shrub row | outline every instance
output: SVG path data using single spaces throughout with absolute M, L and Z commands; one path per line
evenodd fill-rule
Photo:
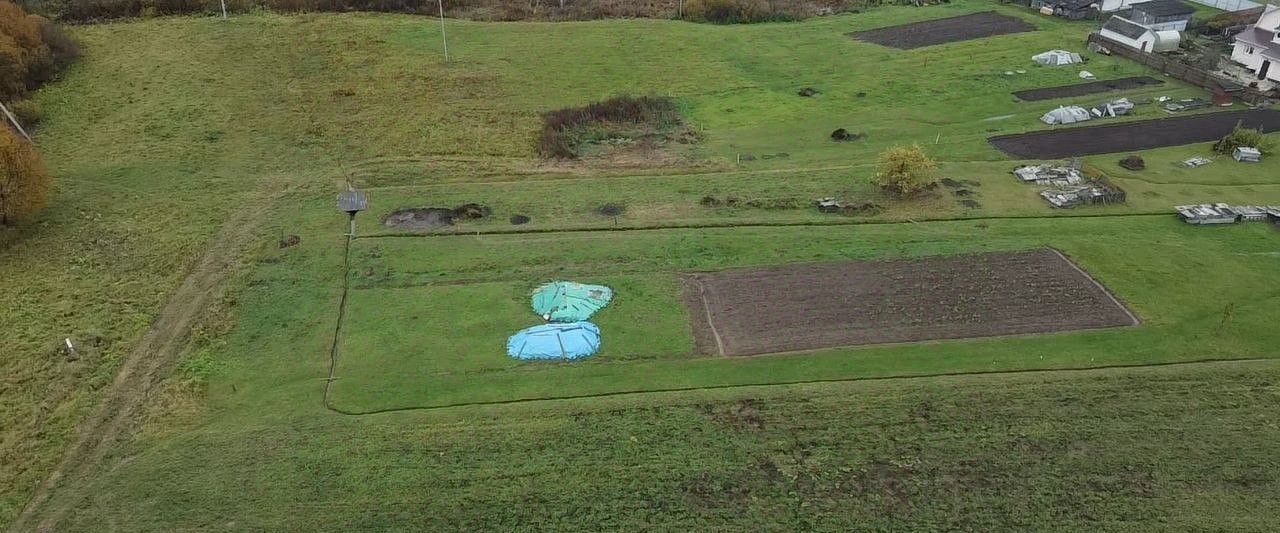
M 659 130 L 678 124 L 680 120 L 677 107 L 670 97 L 640 97 L 620 96 L 605 101 L 592 103 L 582 107 L 565 108 L 548 112 L 543 115 L 544 122 L 537 148 L 540 156 L 556 158 L 577 158 L 577 148 L 585 133 L 619 129 L 624 126 L 646 127 Z
M 57 26 L 43 17 L 28 14 L 20 7 L 6 0 L 0 0 L 0 99 L 9 102 L 24 97 L 28 91 L 54 78 L 60 70 L 79 56 L 79 49 L 75 42 Z
M 699 22 L 732 23 L 797 20 L 814 16 L 861 9 L 889 2 L 905 2 L 909 0 L 444 0 L 443 5 L 448 17 L 495 21 L 543 20 L 551 21 L 620 18 L 683 18 Z M 129 17 L 186 14 L 217 14 L 222 9 L 219 0 L 23 0 L 29 10 L 60 20 L 82 22 Z M 366 11 L 429 14 L 437 14 L 437 0 L 225 0 L 229 12 L 242 12 L 262 8 L 283 12 L 325 12 Z

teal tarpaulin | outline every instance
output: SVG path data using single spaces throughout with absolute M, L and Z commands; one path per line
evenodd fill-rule
M 600 344 L 600 333 L 598 327 L 588 322 L 553 323 L 536 326 L 518 332 L 509 338 L 507 346 L 508 355 L 516 359 L 529 360 L 564 359 L 573 360 L 591 356 L 598 351 Z
M 541 286 L 534 290 L 531 301 L 534 311 L 546 320 L 553 322 L 576 322 L 585 321 L 610 302 L 614 292 L 608 287 L 600 285 L 590 285 L 567 281 L 556 281 Z

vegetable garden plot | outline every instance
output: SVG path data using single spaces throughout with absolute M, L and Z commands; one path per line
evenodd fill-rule
M 1139 321 L 1103 287 L 1054 249 L 975 254 L 882 261 L 858 261 L 773 267 L 690 274 L 685 277 L 685 299 L 694 323 L 694 331 L 700 351 L 728 355 L 746 355 L 854 345 L 1035 333 L 1136 325 Z

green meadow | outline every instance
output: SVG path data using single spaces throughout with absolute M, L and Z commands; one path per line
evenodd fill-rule
M 73 27 L 85 55 L 62 79 L 35 94 L 46 113 L 35 140 L 58 183 L 54 202 L 36 218 L 0 233 L 0 326 L 0 519 L 16 531 L 368 530 L 903 529 L 1033 530 L 1264 529 L 1277 518 L 1269 502 L 1280 478 L 1276 460 L 1280 233 L 1266 223 L 1206 228 L 1181 224 L 1169 208 L 1185 202 L 1280 203 L 1280 156 L 1250 166 L 1222 157 L 1196 170 L 1177 165 L 1207 144 L 1144 151 L 1147 171 L 1121 170 L 1117 154 L 1085 158 L 1128 192 L 1127 204 L 1054 211 L 1009 172 L 1019 164 L 990 147 L 987 136 L 1043 129 L 1038 116 L 1058 105 L 1203 94 L 1168 77 L 1164 86 L 1057 101 L 1019 102 L 1010 91 L 1079 82 L 1079 68 L 1038 68 L 1029 56 L 1056 47 L 1082 52 L 1090 26 L 983 0 L 958 0 L 937 7 L 884 7 L 791 23 L 719 26 L 653 19 L 555 23 L 446 21 L 451 61 L 443 61 L 438 20 L 388 14 L 252 14 L 229 18 L 163 17 Z M 1106 286 L 1143 320 L 1139 327 L 722 358 L 696 353 L 678 279 L 680 272 L 791 263 L 1043 248 L 1057 247 Z M 672 96 L 701 140 L 673 159 L 589 157 L 569 162 L 544 161 L 533 151 L 543 112 L 625 94 Z M 575 363 L 520 363 L 504 355 L 506 336 L 540 321 L 527 306 L 530 289 L 557 278 L 608 284 L 618 296 L 596 319 L 605 339 L 598 357 Z M 1038 31 L 903 51 L 852 40 L 848 32 L 988 10 L 1028 20 Z M 882 149 L 918 142 L 969 194 L 945 186 L 908 201 L 887 195 L 870 183 Z M 111 385 L 119 370 L 153 355 L 134 351 L 191 279 L 210 280 L 175 352 L 130 392 Z M 87 459 L 73 453 L 41 504 L 22 514 L 94 413 L 129 400 L 105 453 Z M 423 234 L 387 227 L 380 219 L 394 209 L 474 203 L 490 206 L 491 216 Z M 349 183 L 370 193 L 350 246 L 333 195 Z M 1155 74 L 1125 59 L 1084 53 L 1099 79 Z M 854 215 L 820 214 L 810 202 L 829 196 L 877 207 Z M 54 345 L 67 336 L 88 343 L 79 359 L 59 357 Z M 836 127 L 867 135 L 856 143 L 829 140 Z M 1147 104 L 1126 121 L 1167 116 Z M 605 202 L 626 205 L 617 217 L 597 214 Z

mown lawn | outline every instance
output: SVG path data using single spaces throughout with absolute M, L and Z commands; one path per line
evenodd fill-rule
M 778 448 L 788 438 L 833 442 L 831 421 L 873 419 L 879 411 L 836 398 L 861 389 L 785 389 L 776 429 L 742 440 L 716 432 L 687 396 L 591 401 L 507 410 L 346 418 L 320 408 L 341 287 L 343 219 L 332 209 L 332 194 L 349 179 L 374 198 L 354 247 L 349 323 L 332 400 L 352 410 L 687 386 L 1275 355 L 1275 233 L 1263 227 L 1185 228 L 1166 218 L 1016 221 L 494 236 L 386 237 L 374 219 L 393 208 L 478 201 L 494 207 L 493 219 L 457 226 L 456 232 L 511 230 L 507 216 L 527 213 L 531 230 L 869 221 L 1052 215 L 1029 188 L 1013 182 L 1010 162 L 986 144 L 986 136 L 1041 128 L 1038 115 L 1061 102 L 1016 102 L 1009 91 L 1075 82 L 1078 70 L 1036 68 L 1029 55 L 1050 48 L 1081 49 L 1089 27 L 975 0 L 927 8 L 887 8 L 796 23 L 722 27 L 650 20 L 511 25 L 448 21 L 452 62 L 441 61 L 437 25 L 419 17 L 357 14 L 153 19 L 76 27 L 86 55 L 61 81 L 37 93 L 47 116 L 35 138 L 58 182 L 54 203 L 37 218 L 0 235 L 0 355 L 0 522 L 16 515 L 157 311 L 220 227 L 258 222 L 247 263 L 196 325 L 182 361 L 149 398 L 138 439 L 109 459 L 128 459 L 99 480 L 71 480 L 55 501 L 76 509 L 62 530 L 333 529 L 415 522 L 447 528 L 590 524 L 699 526 L 772 516 L 781 524 L 808 489 L 766 484 L 756 508 L 718 476 L 756 460 L 746 449 L 827 456 L 820 468 L 884 468 L 842 447 Z M 1148 324 L 1133 330 L 850 350 L 730 361 L 695 356 L 675 293 L 674 271 L 739 265 L 1046 246 L 1064 248 L 1132 304 Z M 675 168 L 616 167 L 605 161 L 551 164 L 532 157 L 540 112 L 622 94 L 672 94 L 704 138 L 696 160 Z M 1198 472 L 1203 459 L 1232 445 L 1234 423 L 1257 422 L 1273 366 L 1246 372 L 1248 403 L 1223 420 L 1191 412 L 1189 436 L 1206 444 L 1169 448 L 1155 484 L 1176 524 L 1251 523 L 1256 495 L 1275 475 L 1239 485 L 1231 472 Z M 600 359 L 580 365 L 515 366 L 495 350 L 512 330 L 535 322 L 521 299 L 534 283 L 562 277 L 595 277 L 622 290 L 618 304 L 599 317 L 608 337 Z M 1273 160 L 1247 169 L 1225 161 L 1191 172 L 1166 170 L 1187 149 L 1154 150 L 1144 174 L 1113 173 L 1130 192 L 1130 205 L 1072 211 L 1081 215 L 1154 213 L 1185 201 L 1280 201 Z M 1021 464 L 990 479 L 990 494 L 956 501 L 976 518 L 963 524 L 1023 529 L 1019 512 L 1045 517 L 1063 502 L 1044 498 L 1105 480 L 1070 456 L 1047 469 Z M 989 9 L 1028 19 L 1041 31 L 905 52 L 851 40 L 848 31 Z M 949 191 L 906 203 L 884 198 L 867 182 L 880 149 L 902 142 L 922 142 L 948 176 L 974 181 L 979 208 L 964 208 Z M 818 214 L 807 208 L 703 207 L 706 195 L 807 203 L 820 195 L 874 202 L 885 208 L 859 220 Z M 820 513 L 835 527 L 943 524 L 933 492 L 904 516 L 897 505 Z M 1152 409 L 1133 426 L 1148 432 L 1184 390 L 1157 380 L 1135 392 L 1106 381 L 1063 381 L 1063 394 L 1150 394 Z M 1110 421 L 1124 405 L 1107 403 L 1082 412 L 1097 432 L 1079 436 L 1091 451 L 1118 429 Z M 1086 67 L 1103 79 L 1151 73 L 1118 58 L 1093 57 Z M 1156 444 L 1131 438 L 1104 452 L 1112 466 L 1132 465 Z M 1091 499 L 1074 508 L 1106 522 L 1138 509 L 1137 498 L 1110 505 Z M 52 345 L 65 337 L 103 340 L 76 362 L 57 357 Z M 1195 398 L 1218 406 L 1235 373 L 1189 377 L 1216 387 Z M 1026 391 L 1028 410 L 1009 413 L 1009 424 L 1043 428 L 1026 417 L 1044 411 Z M 1133 97 L 1199 94 L 1173 81 Z M 869 135 L 856 143 L 832 143 L 826 136 L 838 126 Z M 885 409 L 901 409 L 913 385 L 883 393 Z M 274 202 L 264 220 L 244 221 L 245 204 Z M 601 471 L 626 473 L 600 482 L 596 507 L 581 506 Z M 1006 433 L 967 426 L 957 428 L 972 443 Z M 611 200 L 628 204 L 617 220 L 592 213 Z M 641 455 L 629 444 L 661 435 L 670 441 Z M 455 463 L 430 458 L 481 441 Z M 574 441 L 580 463 L 559 454 L 561 441 Z M 1266 451 L 1265 430 L 1239 442 Z M 730 396 L 707 393 L 706 402 L 734 409 Z M 803 469 L 779 465 L 783 479 L 804 479 Z M 301 235 L 301 245 L 278 250 L 278 238 Z M 594 410 L 597 402 L 623 411 L 620 419 Z M 804 85 L 823 91 L 810 100 L 794 95 Z M 1224 505 L 1188 504 L 1209 492 Z M 1202 479 L 1222 486 L 1185 486 L 1176 479 Z M 835 406 L 811 414 L 808 397 Z M 580 492 L 545 492 L 559 482 Z M 1076 438 L 1053 428 L 1050 439 Z M 1113 172 L 1103 157 L 1088 161 Z
M 751 228 L 483 236 L 359 238 L 353 248 L 353 289 L 339 348 L 340 355 L 332 397 L 336 408 L 357 412 L 449 404 L 734 384 L 1013 369 L 1074 367 L 1276 355 L 1277 337 L 1268 325 L 1280 318 L 1273 310 L 1280 294 L 1268 281 L 1280 275 L 1280 262 L 1274 252 L 1277 234 L 1267 223 L 1214 229 L 1188 227 L 1169 216 L 1006 220 L 789 228 Z M 777 263 L 931 255 L 973 251 L 1027 249 L 1046 246 L 1059 248 L 1107 286 L 1145 322 L 1140 327 L 1044 335 L 823 350 L 808 354 L 727 359 L 695 355 L 677 284 L 677 272 Z M 557 278 L 615 285 L 617 305 L 598 314 L 604 348 L 597 359 L 575 364 L 518 363 L 505 357 L 505 338 L 517 330 L 541 322 L 528 308 L 528 291 L 538 284 Z M 285 317 L 300 310 L 284 308 Z
M 245 354 L 244 369 L 224 377 L 241 385 L 240 393 L 219 394 L 211 403 L 220 414 L 206 424 L 139 442 L 125 450 L 130 460 L 86 486 L 84 503 L 59 529 L 64 531 L 281 530 L 536 530 L 581 531 L 652 529 L 819 530 L 1131 531 L 1148 529 L 1266 531 L 1280 516 L 1272 502 L 1280 484 L 1276 447 L 1280 363 L 1270 362 L 1065 373 L 855 382 L 646 395 L 356 417 L 325 414 L 314 400 L 314 373 L 288 368 Z M 281 406 L 275 399 L 297 394 L 294 404 Z

